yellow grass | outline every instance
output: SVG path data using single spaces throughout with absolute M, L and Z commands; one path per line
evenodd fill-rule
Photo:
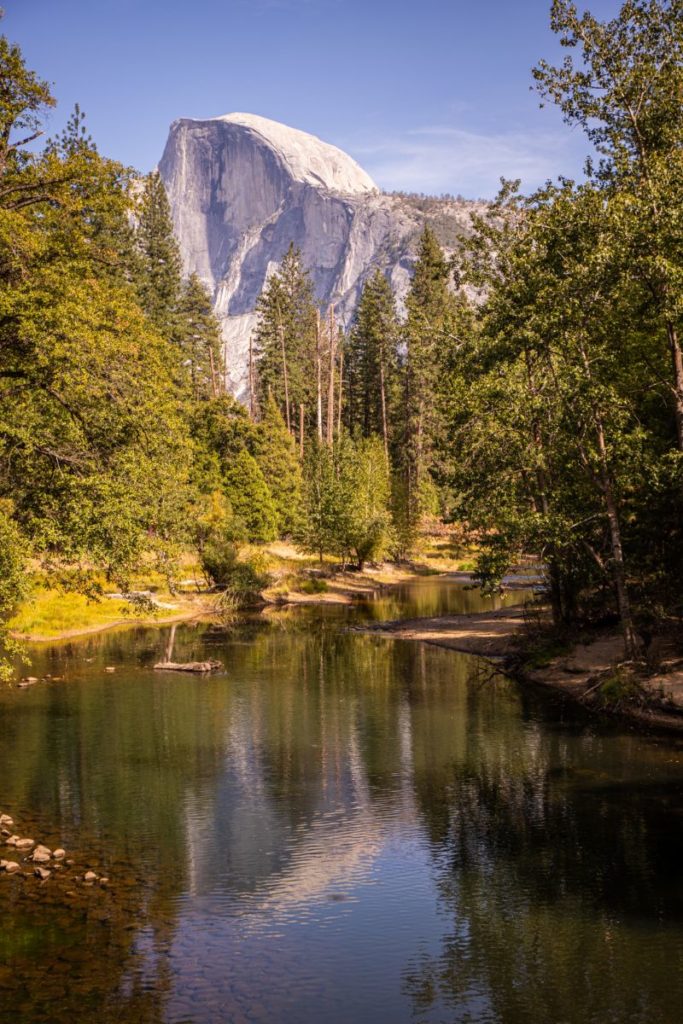
M 23 603 L 8 624 L 11 631 L 17 634 L 48 637 L 57 636 L 69 631 L 109 625 L 129 618 L 133 621 L 136 617 L 130 604 L 124 601 L 105 598 L 99 601 L 90 601 L 82 594 L 41 589 L 36 591 L 27 601 Z

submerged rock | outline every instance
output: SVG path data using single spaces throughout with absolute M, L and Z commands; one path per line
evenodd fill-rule
M 52 853 L 48 848 L 42 845 L 38 845 L 35 850 L 32 856 L 32 860 L 37 863 L 47 863 L 51 859 Z
M 42 880 L 47 880 L 51 875 L 51 871 L 39 866 L 34 869 L 34 874 Z

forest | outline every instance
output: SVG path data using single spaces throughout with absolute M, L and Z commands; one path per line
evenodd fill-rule
M 481 586 L 491 589 L 525 556 L 543 565 L 553 626 L 562 635 L 604 622 L 620 624 L 626 659 L 643 659 L 655 636 L 682 619 L 683 548 L 683 5 L 680 0 L 625 0 L 616 19 L 602 23 L 567 0 L 554 0 L 551 23 L 568 56 L 559 66 L 541 61 L 532 73 L 540 102 L 558 106 L 568 129 L 584 131 L 588 156 L 582 181 L 559 179 L 527 195 L 508 180 L 455 252 L 444 251 L 429 223 L 423 228 L 406 303 L 399 306 L 380 267 L 369 274 L 351 330 L 343 333 L 332 309 L 321 309 L 299 252 L 291 246 L 261 292 L 250 352 L 248 403 L 227 394 L 219 325 L 201 280 L 184 277 L 164 185 L 156 172 L 143 176 L 98 152 L 77 106 L 64 132 L 44 140 L 45 114 L 56 104 L 50 88 L 4 36 L 0 42 L 0 627 L 9 660 L 14 647 L 5 624 L 37 579 L 96 600 L 110 583 L 125 592 L 141 564 L 153 565 L 174 588 L 183 552 L 193 550 L 215 589 L 250 595 L 265 584 L 256 547 L 286 536 L 306 552 L 361 568 L 370 561 L 409 559 L 428 517 L 459 524 L 471 540 Z

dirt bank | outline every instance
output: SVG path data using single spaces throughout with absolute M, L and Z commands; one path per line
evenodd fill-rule
M 513 608 L 490 612 L 388 622 L 359 627 L 360 631 L 393 638 L 424 642 L 489 659 L 521 682 L 552 690 L 598 714 L 614 714 L 651 729 L 683 733 L 683 659 L 664 664 L 661 672 L 638 680 L 638 700 L 621 700 L 612 705 L 604 700 L 603 684 L 614 675 L 623 659 L 623 641 L 618 633 L 603 634 L 586 643 L 577 644 L 561 655 L 551 658 L 541 667 L 530 667 L 525 655 L 523 610 Z

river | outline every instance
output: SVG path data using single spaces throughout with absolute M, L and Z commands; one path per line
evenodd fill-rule
M 467 1022 L 505 1024 L 675 1024 L 683 1006 L 683 755 L 681 745 L 589 720 L 492 672 L 474 658 L 425 645 L 351 632 L 345 627 L 368 620 L 494 607 L 476 592 L 435 578 L 400 587 L 389 596 L 351 608 L 299 607 L 244 618 L 225 630 L 205 623 L 177 627 L 175 658 L 220 658 L 226 671 L 206 678 L 153 672 L 169 630 L 137 627 L 34 649 L 32 673 L 60 678 L 25 690 L 0 688 L 0 811 L 11 812 L 21 833 L 67 849 L 80 872 L 89 867 L 111 879 L 107 889 L 63 880 L 0 876 L 0 1020 L 31 1024 L 72 1022 L 188 1024 L 382 1024 Z

